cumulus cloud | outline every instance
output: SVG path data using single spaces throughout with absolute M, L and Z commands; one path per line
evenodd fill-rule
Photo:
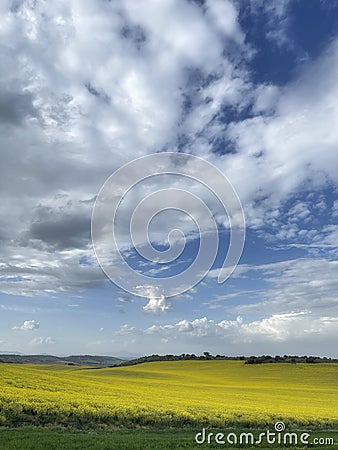
M 36 320 L 25 320 L 22 325 L 18 326 L 15 326 L 11 329 L 16 330 L 21 330 L 25 331 L 38 329 L 40 325 Z
M 230 354 L 241 354 L 248 355 L 252 352 L 269 353 L 275 354 L 281 352 L 307 354 L 309 347 L 314 354 L 326 341 L 325 354 L 334 355 L 338 321 L 338 317 L 329 317 L 319 314 L 314 316 L 309 310 L 289 313 L 269 315 L 258 320 L 246 320 L 240 316 L 235 319 L 216 320 L 205 317 L 189 320 L 185 319 L 171 324 L 153 325 L 144 329 L 126 326 L 122 327 L 115 337 L 121 333 L 125 342 L 130 342 L 137 336 L 138 346 L 147 345 L 155 336 L 157 344 L 153 344 L 153 348 L 160 353 L 170 352 L 172 348 L 185 352 L 188 347 L 189 352 L 202 352 L 207 349 L 211 349 L 215 352 Z
M 209 319 L 205 317 L 191 321 L 184 320 L 172 325 L 168 325 L 152 326 L 145 331 L 151 333 L 168 335 L 176 333 L 186 333 L 197 338 L 204 337 L 214 337 L 227 338 L 234 342 L 240 342 L 244 343 L 258 340 L 287 341 L 290 337 L 297 338 L 303 338 L 306 333 L 317 333 L 325 328 L 325 332 L 333 333 L 337 324 L 338 318 L 330 318 L 322 317 L 312 320 L 308 313 L 304 312 L 292 313 L 274 315 L 258 320 L 245 323 L 242 317 L 238 316 L 236 320 L 223 320 L 219 322 Z M 302 323 L 302 327 L 298 326 Z
M 164 312 L 170 311 L 172 307 L 170 300 L 155 286 L 138 286 L 137 289 L 141 296 L 146 297 L 150 300 L 148 302 L 143 308 L 144 312 L 153 314 L 157 315 Z

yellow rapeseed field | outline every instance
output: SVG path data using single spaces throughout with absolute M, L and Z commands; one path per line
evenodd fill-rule
M 0 364 L 0 425 L 39 424 L 57 424 L 81 427 L 134 426 L 180 426 L 201 425 L 214 426 L 235 425 L 246 426 L 271 425 L 279 419 L 292 426 L 338 427 L 338 364 L 277 364 L 245 365 L 243 361 L 177 361 L 147 363 L 135 366 L 99 369 L 73 366 Z

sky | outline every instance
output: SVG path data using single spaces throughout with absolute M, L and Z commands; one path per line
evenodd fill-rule
M 0 157 L 0 352 L 131 356 L 151 354 L 211 353 L 231 355 L 290 354 L 337 357 L 338 317 L 338 3 L 324 0 L 232 0 L 155 0 L 114 2 L 106 0 L 4 0 L 0 2 Z M 145 157 L 155 154 L 165 159 L 172 153 L 201 162 L 226 177 L 240 201 L 246 225 L 244 250 L 237 266 L 225 283 L 217 283 L 229 245 L 230 234 L 238 225 L 235 212 L 233 225 L 210 186 L 214 183 L 220 196 L 225 189 L 208 170 L 197 170 L 193 163 L 180 166 L 175 156 L 161 169 L 184 168 L 196 177 L 162 173 L 133 186 L 123 198 L 116 216 L 116 229 L 119 252 L 110 253 L 110 274 L 123 282 L 130 281 L 129 291 L 111 281 L 100 267 L 91 239 L 91 220 L 94 204 L 105 181 L 123 166 L 141 157 L 139 165 L 112 187 L 115 199 L 133 177 L 151 173 L 156 167 Z M 200 266 L 186 283 L 178 284 L 173 277 L 192 265 L 202 241 L 211 246 L 211 218 L 216 229 L 219 253 L 204 273 Z M 178 248 L 182 250 L 169 264 L 139 255 L 148 243 L 157 254 Z M 150 283 L 133 286 L 118 255 L 137 273 L 147 276 Z M 172 277 L 170 293 L 159 288 L 164 277 Z M 129 228 L 134 216 L 135 228 L 132 241 Z M 161 212 L 150 219 L 150 211 Z M 110 215 L 104 225 L 112 226 Z

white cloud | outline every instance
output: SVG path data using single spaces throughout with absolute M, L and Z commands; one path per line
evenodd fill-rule
M 256 98 L 253 107 L 254 113 L 272 113 L 276 106 L 278 99 L 280 95 L 280 90 L 277 86 L 271 85 L 262 85 L 257 87 L 255 94 Z
M 235 40 L 240 43 L 242 43 L 244 39 L 244 34 L 240 28 L 238 21 L 238 13 L 234 5 L 230 1 L 226 0 L 208 0 L 206 3 L 207 13 L 210 17 L 215 23 L 217 30 L 225 36 Z
M 262 353 L 281 354 L 301 354 L 316 353 L 325 342 L 324 353 L 331 356 L 335 354 L 335 344 L 337 336 L 338 317 L 325 316 L 320 314 L 316 315 L 308 311 L 301 311 L 283 314 L 274 314 L 255 320 L 246 320 L 240 316 L 233 320 L 225 319 L 216 321 L 205 317 L 189 320 L 185 319 L 172 324 L 153 325 L 145 329 L 130 327 L 123 333 L 123 337 L 125 345 L 134 340 L 134 348 L 141 351 L 144 345 L 151 346 L 152 350 L 162 354 L 173 352 L 197 352 L 201 353 L 205 350 L 209 350 L 214 353 L 231 354 L 242 354 L 246 355 Z M 319 352 L 323 354 L 323 349 Z
M 164 312 L 170 311 L 172 307 L 169 299 L 165 297 L 165 296 L 159 289 L 154 286 L 138 286 L 137 289 L 140 294 L 144 297 L 148 297 L 149 301 L 143 308 L 144 312 L 149 313 L 157 315 Z
M 338 281 L 336 276 L 338 265 L 338 261 L 331 260 L 320 258 L 315 259 L 305 258 L 299 258 L 299 259 L 287 260 L 281 262 L 258 265 L 247 265 L 239 266 L 239 274 L 251 279 L 259 279 L 269 285 L 258 292 L 259 299 L 254 303 L 236 306 L 236 310 L 242 312 L 258 312 L 262 314 L 265 310 L 273 311 L 277 313 L 285 313 L 291 310 L 310 310 L 324 313 L 329 315 L 336 314 L 338 307 L 338 301 L 337 297 L 338 287 Z M 217 276 L 216 273 L 212 276 Z
M 165 4 L 148 0 L 146 7 L 130 0 L 119 5 L 115 2 L 80 1 L 50 3 L 47 8 L 43 2 L 25 1 L 10 9 L 10 4 L 1 4 L 4 19 L 1 31 L 1 55 L 0 86 L 6 94 L 4 103 L 13 105 L 11 110 L 0 105 L 0 115 L 5 123 L 0 134 L 3 164 L 0 178 L 3 197 L 0 230 L 0 245 L 6 264 L 1 267 L 6 275 L 17 275 L 22 278 L 15 283 L 0 280 L 1 292 L 23 295 L 53 294 L 65 291 L 74 291 L 103 283 L 104 277 L 93 267 L 78 267 L 78 259 L 91 253 L 89 241 L 91 199 L 96 195 L 104 180 L 122 163 L 136 157 L 174 146 L 186 114 L 185 101 L 190 96 L 197 111 L 206 94 L 202 85 L 209 74 L 215 74 L 215 80 L 208 85 L 217 111 L 223 101 L 239 103 L 246 83 L 233 61 L 234 55 L 225 58 L 223 50 L 228 40 L 240 47 L 244 45 L 236 10 L 230 2 L 209 2 L 207 15 L 193 2 L 173 0 Z M 203 128 L 211 119 L 212 107 L 197 126 Z M 223 20 L 219 13 L 220 9 L 227 13 Z M 164 236 L 158 223 L 157 235 Z M 196 104 L 194 99 L 199 91 L 201 95 Z
M 37 338 L 33 338 L 29 343 L 29 345 L 33 346 L 48 345 L 52 345 L 56 344 L 56 341 L 50 337 L 45 337 L 47 338 L 41 337 L 35 337 Z
M 244 204 L 249 226 L 261 227 L 267 217 L 276 214 L 279 203 L 298 189 L 300 183 L 310 176 L 317 185 L 325 180 L 325 174 L 335 177 L 334 164 L 337 139 L 334 123 L 338 114 L 333 99 L 337 90 L 335 71 L 337 47 L 336 43 L 316 62 L 305 67 L 298 79 L 284 88 L 268 85 L 253 85 L 248 71 L 238 61 L 251 58 L 251 52 L 244 42 L 244 33 L 239 24 L 236 8 L 230 1 L 208 1 L 204 10 L 192 2 L 172 1 L 165 5 L 149 0 L 146 8 L 128 0 L 122 6 L 115 3 L 79 2 L 75 1 L 46 5 L 26 1 L 11 12 L 3 6 L 5 21 L 1 31 L 4 44 L 1 48 L 4 71 L 0 71 L 0 81 L 6 88 L 6 93 L 22 100 L 6 119 L 16 131 L 1 133 L 1 145 L 4 150 L 1 179 L 3 194 L 0 234 L 1 250 L 7 263 L 1 267 L 6 276 L 18 275 L 22 278 L 15 283 L 1 279 L 0 288 L 5 293 L 27 295 L 79 290 L 102 284 L 105 278 L 94 266 L 78 267 L 79 257 L 90 255 L 89 237 L 91 201 L 106 177 L 124 161 L 165 148 L 175 149 L 178 135 L 187 135 L 190 151 L 204 156 L 223 170 L 239 192 Z M 251 102 L 259 115 L 254 118 L 229 124 L 217 118 L 226 106 L 240 110 Z M 215 140 L 220 136 L 232 139 L 239 153 L 222 156 L 212 154 Z M 154 240 L 163 240 L 163 219 L 153 227 Z M 295 226 L 287 232 L 280 229 L 280 239 L 296 235 L 299 229 Z M 193 229 L 193 224 L 182 219 L 179 224 L 188 235 Z M 273 8 L 273 17 L 282 17 L 287 6 Z M 254 204 L 257 195 L 268 199 L 258 206 Z M 129 206 L 133 205 L 146 190 L 135 194 Z M 230 51 L 229 42 L 237 44 L 238 53 Z M 8 78 L 8 73 L 16 72 L 16 82 Z M 196 194 L 205 196 L 201 189 L 195 189 Z
M 286 201 L 302 191 L 315 191 L 321 187 L 327 186 L 327 182 L 337 183 L 337 173 L 334 169 L 336 164 L 336 151 L 338 147 L 338 136 L 335 125 L 338 114 L 338 108 L 334 101 L 338 92 L 338 85 L 335 73 L 337 63 L 338 41 L 334 41 L 318 59 L 302 65 L 297 75 L 292 82 L 282 87 L 271 85 L 259 85 L 253 86 L 248 83 L 241 89 L 240 102 L 242 106 L 245 98 L 249 104 L 253 102 L 254 117 L 242 120 L 230 115 L 229 123 L 219 120 L 215 111 L 213 113 L 214 120 L 208 126 L 204 126 L 202 134 L 207 141 L 202 144 L 200 136 L 191 146 L 196 153 L 208 158 L 224 171 L 238 192 L 244 207 L 248 226 L 263 229 L 267 224 L 277 231 L 284 223 Z M 222 156 L 210 154 L 213 149 L 214 134 L 224 140 L 224 149 L 229 148 L 233 153 Z M 295 225 L 287 234 L 283 231 L 277 238 L 286 239 L 290 236 L 295 237 L 298 230 Z M 316 213 L 315 206 L 311 204 L 312 211 L 302 219 L 310 221 Z M 224 92 L 225 81 L 220 81 L 220 91 Z M 294 214 L 297 221 L 302 220 L 295 209 Z M 232 99 L 230 103 L 236 105 L 236 101 Z M 205 116 L 198 112 L 200 119 Z M 247 96 L 242 94 L 248 89 Z M 201 135 L 201 127 L 197 133 Z M 220 102 L 225 105 L 223 98 Z
M 40 323 L 35 320 L 25 320 L 21 326 L 15 326 L 11 329 L 16 330 L 24 330 L 22 331 L 33 330 L 38 329 L 40 325 L 38 324 Z
M 146 330 L 147 333 L 164 335 L 169 336 L 176 333 L 187 333 L 197 338 L 206 337 L 214 337 L 230 339 L 230 341 L 238 343 L 252 342 L 258 340 L 286 341 L 291 338 L 302 338 L 308 333 L 317 333 L 326 327 L 325 332 L 331 333 L 334 332 L 334 327 L 338 322 L 338 318 L 331 318 L 323 317 L 312 319 L 308 313 L 305 312 L 278 314 L 259 320 L 253 321 L 247 323 L 239 315 L 236 320 L 223 320 L 219 322 L 209 319 L 205 317 L 191 321 L 184 320 L 172 325 L 167 325 L 153 326 Z
M 0 78 L 6 84 L 10 67 L 17 75 L 17 84 L 8 86 L 30 96 L 31 104 L 18 119 L 22 121 L 16 132 L 2 135 L 5 157 L 14 163 L 16 153 L 5 149 L 22 148 L 30 164 L 15 164 L 17 174 L 15 186 L 8 171 L 2 175 L 5 189 L 9 194 L 26 191 L 29 201 L 10 196 L 11 212 L 3 215 L 6 222 L 3 229 L 19 234 L 18 225 L 11 227 L 20 212 L 26 219 L 20 224 L 24 231 L 34 223 L 31 208 L 33 198 L 45 202 L 59 192 L 60 184 L 66 194 L 89 198 L 96 194 L 105 177 L 123 162 L 163 148 L 174 148 L 178 133 L 186 134 L 191 142 L 191 151 L 208 157 L 225 171 L 240 193 L 252 223 L 262 223 L 268 207 L 291 194 L 310 174 L 320 183 L 320 172 L 336 177 L 333 169 L 337 139 L 334 125 L 337 114 L 335 103 L 337 86 L 335 74 L 336 43 L 316 62 L 305 67 L 298 79 L 283 89 L 270 85 L 251 85 L 249 72 L 239 68 L 230 50 L 223 55 L 229 41 L 237 42 L 239 59 L 250 58 L 250 51 L 243 43 L 244 33 L 239 26 L 237 9 L 230 1 L 207 1 L 205 14 L 194 2 L 172 1 L 165 5 L 149 0 L 146 8 L 130 0 L 121 5 L 111 2 L 99 3 L 92 1 L 83 3 L 75 1 L 54 3 L 47 8 L 43 3 L 25 2 L 17 7 L 16 12 L 4 12 L 6 19 L 2 32 L 3 42 L 11 42 L 11 53 L 6 46 L 2 49 L 6 70 Z M 253 101 L 261 116 L 230 124 L 217 120 L 217 114 L 227 105 L 239 109 Z M 240 153 L 222 158 L 212 155 L 213 140 L 220 136 L 232 138 Z M 264 7 L 272 19 L 284 17 L 288 2 L 266 6 L 256 1 L 249 4 L 253 13 Z M 251 204 L 260 189 L 261 194 L 272 196 L 263 208 L 252 208 Z M 29 156 L 27 142 L 36 142 L 34 153 Z M 186 97 L 193 105 L 184 112 Z M 40 260 L 48 260 L 46 252 L 41 251 Z M 276 111 L 272 116 L 264 117 L 266 110 Z M 60 217 L 60 230 L 68 218 Z M 29 241 L 29 246 L 40 244 L 41 233 L 36 243 Z M 253 155 L 262 151 L 264 155 L 259 159 Z M 81 216 L 81 207 L 77 204 L 76 211 Z M 215 78 L 205 83 L 208 75 Z M 242 176 L 244 167 L 246 171 L 245 181 Z

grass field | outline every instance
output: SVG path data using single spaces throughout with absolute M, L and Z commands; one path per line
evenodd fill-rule
M 38 425 L 59 425 L 82 429 L 116 427 L 133 428 L 208 427 L 271 427 L 277 421 L 281 420 L 289 427 L 338 428 L 338 364 L 282 364 L 246 365 L 241 361 L 184 361 L 149 363 L 127 367 L 100 369 L 66 366 L 0 364 L 0 425 L 7 426 Z
M 183 450 L 202 448 L 214 449 L 227 448 L 249 448 L 246 443 L 234 445 L 230 444 L 220 445 L 214 443 L 196 444 L 195 439 L 196 430 L 138 430 L 105 430 L 83 431 L 56 429 L 49 429 L 24 427 L 19 429 L 0 429 L 0 448 L 6 450 L 57 450 L 61 449 L 98 450 Z M 318 445 L 318 448 L 336 450 L 338 445 L 338 432 L 313 432 L 309 441 L 310 446 L 298 445 L 293 445 L 292 448 L 305 448 L 312 447 L 315 437 L 325 440 L 332 438 L 336 445 Z M 291 446 L 277 445 L 263 445 L 255 447 L 260 450 L 275 448 L 282 450 Z M 256 437 L 261 430 L 252 430 Z M 241 430 L 241 432 L 249 432 L 249 430 Z M 238 430 L 228 430 L 239 433 Z

